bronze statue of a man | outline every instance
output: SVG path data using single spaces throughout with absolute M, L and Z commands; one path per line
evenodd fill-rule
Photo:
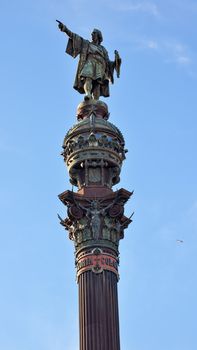
M 109 97 L 109 82 L 114 83 L 113 74 L 115 69 L 117 73 L 117 77 L 119 77 L 120 71 L 121 60 L 117 51 L 114 51 L 115 55 L 115 61 L 110 61 L 109 59 L 107 50 L 100 44 L 103 40 L 101 31 L 95 28 L 92 33 L 92 41 L 86 40 L 76 34 L 72 32 L 61 22 L 57 20 L 59 29 L 63 32 L 67 34 L 69 38 L 66 50 L 66 52 L 74 58 L 79 55 L 80 55 L 76 76 L 74 84 L 74 87 L 79 93 L 84 94 L 85 92 L 85 100 L 93 99 L 98 100 L 100 96 Z

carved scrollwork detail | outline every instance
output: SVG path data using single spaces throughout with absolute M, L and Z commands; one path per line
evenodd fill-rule
M 124 216 L 124 205 L 132 193 L 124 193 L 121 189 L 111 198 L 108 196 L 99 199 L 79 198 L 82 197 L 69 191 L 62 194 L 61 199 L 68 207 L 68 218 L 63 220 L 59 215 L 60 222 L 69 233 L 69 238 L 74 241 L 76 252 L 78 252 L 84 249 L 85 246 L 87 248 L 95 246 L 100 247 L 107 247 L 114 250 L 116 252 L 118 252 L 119 241 L 124 237 L 124 229 L 132 222 L 131 218 L 133 214 L 128 218 Z M 95 250 L 94 254 L 96 254 Z
M 97 147 L 98 146 L 98 142 L 95 134 L 93 133 L 91 133 L 88 138 L 88 142 L 90 147 Z
M 121 217 L 123 215 L 124 211 L 124 209 L 122 205 L 115 203 L 117 204 L 115 204 L 109 209 L 109 213 L 110 217 L 114 218 L 119 217 Z
M 69 218 L 79 220 L 83 217 L 83 210 L 77 206 L 76 205 L 72 205 L 68 208 L 68 212 Z

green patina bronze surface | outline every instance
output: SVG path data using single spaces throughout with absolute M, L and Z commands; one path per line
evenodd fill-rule
M 67 34 L 69 38 L 68 43 L 66 49 L 66 53 L 70 55 L 74 58 L 79 55 L 79 61 L 75 80 L 74 84 L 74 88 L 80 93 L 85 94 L 85 99 L 88 100 L 92 99 L 98 100 L 100 96 L 109 97 L 109 82 L 114 83 L 114 68 L 117 73 L 118 78 L 120 74 L 120 70 L 121 60 L 117 50 L 114 51 L 115 55 L 115 61 L 110 61 L 107 50 L 100 44 L 103 40 L 102 34 L 100 30 L 96 29 L 92 30 L 92 40 L 90 41 L 83 38 L 77 34 L 70 31 L 64 24 L 57 20 L 59 29 L 63 32 Z

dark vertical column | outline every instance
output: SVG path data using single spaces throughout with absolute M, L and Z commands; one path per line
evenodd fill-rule
M 83 272 L 79 277 L 79 313 L 80 335 L 80 350 L 120 350 L 119 327 L 117 281 L 117 277 L 113 272 L 107 271 L 97 274 L 91 271 Z
M 107 105 L 101 101 L 90 100 L 82 102 L 78 107 L 77 112 L 78 122 L 68 131 L 64 139 L 62 155 L 68 169 L 71 184 L 78 187 L 78 191 L 65 191 L 59 195 L 60 200 L 68 207 L 66 219 L 60 218 L 60 223 L 69 233 L 69 237 L 75 244 L 75 260 L 79 290 L 80 350 L 120 350 L 118 304 L 117 286 L 118 278 L 119 252 L 119 241 L 124 238 L 124 231 L 132 220 L 124 215 L 124 205 L 133 193 L 123 189 L 113 192 L 112 187 L 120 181 L 121 166 L 127 152 L 123 136 L 117 127 L 108 121 L 109 114 Z

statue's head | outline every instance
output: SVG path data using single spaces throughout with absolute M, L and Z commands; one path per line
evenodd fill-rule
M 97 200 L 93 200 L 91 203 L 92 210 L 93 209 L 99 209 L 100 208 L 100 204 Z
M 99 44 L 103 41 L 102 31 L 101 33 L 101 31 L 97 29 L 93 29 L 92 34 L 91 32 L 93 42 L 98 40 Z

